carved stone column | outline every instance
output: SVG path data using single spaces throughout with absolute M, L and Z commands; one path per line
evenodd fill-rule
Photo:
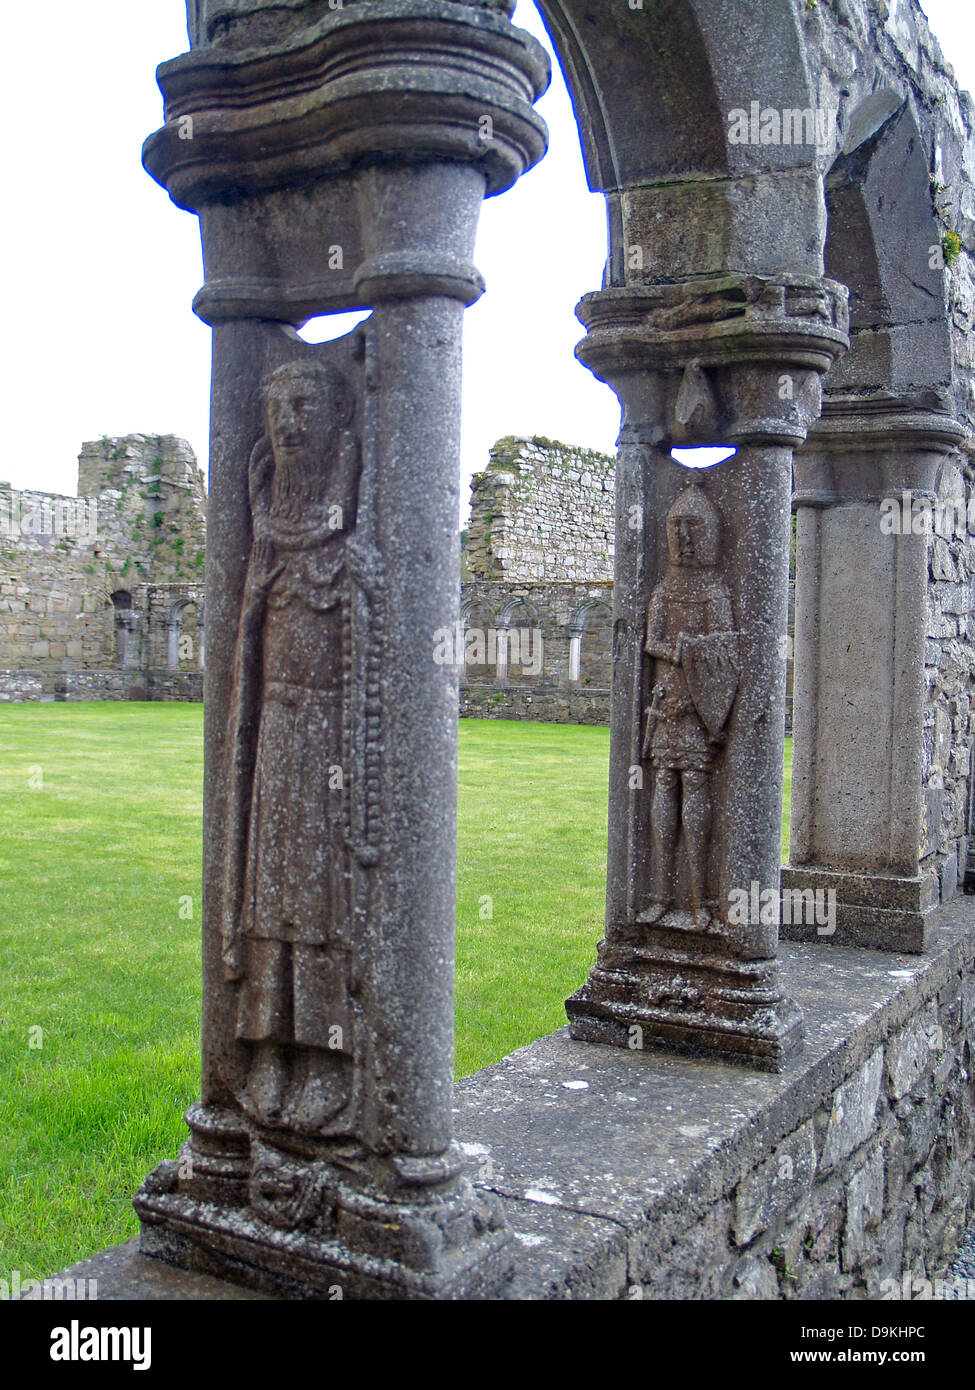
M 783 913 L 783 934 L 793 939 L 818 939 L 898 951 L 922 952 L 931 942 L 930 915 L 940 902 L 938 873 L 922 862 L 937 846 L 941 807 L 922 786 L 925 643 L 927 628 L 929 527 L 924 523 L 923 506 L 932 517 L 941 465 L 964 435 L 961 426 L 928 392 L 928 401 L 832 397 L 796 462 L 797 541 L 793 783 L 790 862 L 781 879 L 790 910 Z M 801 894 L 827 904 L 826 930 L 791 910 Z
M 495 1205 L 474 1193 L 451 1135 L 457 671 L 435 661 L 435 633 L 458 623 L 460 346 L 463 311 L 484 288 L 471 260 L 481 198 L 509 187 L 544 152 L 544 127 L 530 107 L 548 79 L 544 52 L 504 17 L 511 5 L 349 0 L 343 5 L 210 0 L 191 9 L 195 51 L 161 68 L 167 125 L 146 143 L 145 163 L 174 199 L 201 216 L 206 278 L 195 308 L 214 329 L 207 586 L 203 1086 L 180 1157 L 153 1172 L 136 1198 L 144 1253 L 296 1297 L 470 1297 L 491 1292 L 510 1270 L 510 1236 Z M 364 305 L 374 312 L 353 334 L 314 348 L 293 331 L 310 316 Z
M 792 455 L 820 410 L 822 376 L 847 344 L 846 291 L 834 283 L 807 277 L 736 277 L 606 291 L 584 298 L 578 312 L 588 331 L 578 356 L 617 392 L 623 407 L 618 477 L 609 859 L 606 934 L 588 983 L 566 1002 L 574 1038 L 634 1047 L 660 1046 L 776 1068 L 801 1037 L 801 1016 L 777 983 L 777 948 Z M 736 446 L 736 456 L 709 470 L 689 470 L 671 459 L 671 447 L 679 444 Z
M 569 638 L 568 679 L 570 686 L 579 686 L 581 673 L 581 646 L 586 626 L 568 625 L 566 631 Z

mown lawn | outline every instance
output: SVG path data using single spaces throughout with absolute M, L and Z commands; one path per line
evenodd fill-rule
M 90 704 L 0 706 L 0 1276 L 38 1277 L 136 1232 L 130 1195 L 160 1158 L 174 1156 L 185 1134 L 180 1114 L 198 1093 L 202 715 L 199 705 Z M 606 846 L 607 730 L 492 721 L 461 722 L 457 996 L 457 1073 L 463 1075 L 564 1024 L 564 998 L 585 979 L 602 926 Z

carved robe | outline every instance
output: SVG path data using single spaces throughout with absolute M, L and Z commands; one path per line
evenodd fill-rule
M 224 929 L 225 958 L 232 977 L 242 978 L 236 1032 L 242 1040 L 348 1051 L 352 1035 L 349 988 L 354 966 L 351 938 L 347 841 L 346 737 L 348 705 L 350 583 L 346 561 L 346 526 L 355 517 L 356 460 L 346 448 L 325 497 L 297 518 L 275 516 L 267 460 L 251 465 L 254 541 L 241 617 L 236 670 L 234 780 L 231 796 Z M 271 561 L 262 569 L 257 556 L 260 542 L 269 544 Z
M 713 761 L 713 746 L 704 723 L 694 703 L 682 665 L 671 660 L 681 633 L 685 639 L 731 631 L 734 625 L 730 592 L 717 571 L 698 568 L 683 570 L 673 565 L 653 591 L 648 616 L 646 652 L 655 659 L 654 697 L 642 753 L 654 766 L 687 771 L 709 771 Z

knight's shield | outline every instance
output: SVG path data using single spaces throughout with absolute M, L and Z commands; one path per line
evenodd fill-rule
M 717 739 L 725 726 L 736 697 L 740 676 L 740 659 L 737 633 L 718 633 L 685 640 L 682 650 L 682 666 L 691 698 L 710 736 Z

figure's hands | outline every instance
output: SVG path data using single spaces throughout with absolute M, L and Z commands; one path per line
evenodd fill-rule
M 674 648 L 673 663 L 676 667 L 681 664 L 684 644 L 686 639 L 685 633 L 683 631 L 678 634 Z
M 248 572 L 248 580 L 252 588 L 259 590 L 268 589 L 284 568 L 284 562 L 276 558 L 273 543 L 265 537 L 259 537 L 253 544 Z

